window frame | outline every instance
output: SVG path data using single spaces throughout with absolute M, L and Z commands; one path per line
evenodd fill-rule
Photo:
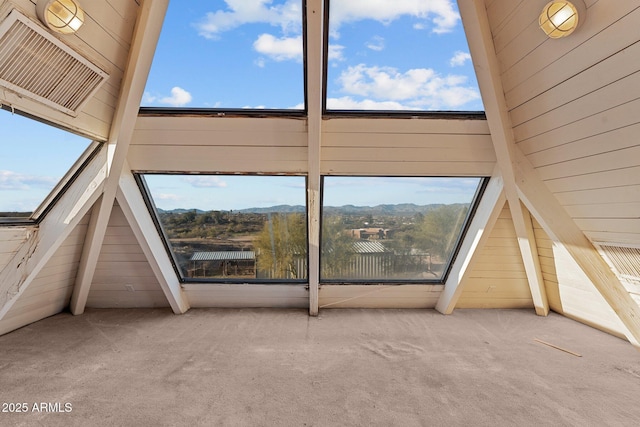
M 308 187 L 308 174 L 279 173 L 222 173 L 218 172 L 202 173 L 176 172 L 152 171 L 133 171 L 133 175 L 142 195 L 145 204 L 163 244 L 179 282 L 183 284 L 238 284 L 267 285 L 272 284 L 297 286 L 309 284 L 309 216 L 308 201 L 306 195 L 304 198 L 304 205 L 305 209 L 304 216 L 305 220 L 306 246 L 306 254 L 305 258 L 306 266 L 306 277 L 302 279 L 231 279 L 201 278 L 185 277 L 183 274 L 173 250 L 170 240 L 158 215 L 157 207 L 154 202 L 149 188 L 143 176 L 148 175 L 204 176 L 245 176 L 268 177 L 291 176 L 304 177 L 305 183 L 305 194 Z
M 359 118 L 363 117 L 368 118 L 423 118 L 465 120 L 486 120 L 485 110 L 476 111 L 474 110 L 467 111 L 463 110 L 364 110 L 342 109 L 327 109 L 327 100 L 329 61 L 330 17 L 331 0 L 324 0 L 323 35 L 322 82 L 322 102 L 321 113 L 323 118 Z M 306 77 L 305 79 L 305 95 L 306 93 Z M 306 46 L 306 36 L 305 38 L 305 48 Z
M 443 285 L 447 280 L 453 265 L 458 255 L 467 232 L 478 208 L 490 179 L 488 176 L 427 176 L 377 175 L 321 175 L 320 196 L 320 205 L 319 268 L 319 285 L 400 285 L 404 284 L 417 285 Z M 324 206 L 325 178 L 331 178 L 333 177 L 375 178 L 475 178 L 480 180 L 469 205 L 469 209 L 466 215 L 463 223 L 440 279 L 351 279 L 347 280 L 341 279 L 327 279 L 322 277 L 322 242 L 323 238 L 322 233 L 324 216 L 323 212 Z
M 223 117 L 307 117 L 308 113 L 308 92 L 307 47 L 308 43 L 307 38 L 307 0 L 300 0 L 301 4 L 302 20 L 301 24 L 302 38 L 302 73 L 303 105 L 303 109 L 264 108 L 264 109 L 232 107 L 215 108 L 203 107 L 168 107 L 146 106 L 140 105 L 138 113 L 139 116 L 155 116 L 159 115 L 178 116 Z

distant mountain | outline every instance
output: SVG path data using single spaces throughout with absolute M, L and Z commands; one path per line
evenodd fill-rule
M 324 212 L 332 214 L 344 214 L 361 215 L 365 214 L 384 215 L 413 215 L 419 213 L 426 213 L 439 207 L 444 206 L 444 204 L 417 205 L 412 203 L 405 203 L 403 204 L 384 204 L 371 207 L 369 206 L 357 206 L 351 205 L 337 206 L 330 206 L 324 207 Z M 465 204 L 451 204 L 462 206 Z
M 444 206 L 444 204 L 417 205 L 412 203 L 406 203 L 402 204 L 385 204 L 374 206 L 357 206 L 353 205 L 335 206 L 328 206 L 324 207 L 324 211 L 329 214 L 356 215 L 366 215 L 370 214 L 377 215 L 413 215 L 419 213 L 426 213 L 439 207 Z M 254 213 L 258 214 L 277 213 L 306 213 L 306 207 L 301 205 L 276 205 L 278 206 L 249 208 L 232 211 L 238 213 Z M 188 212 L 194 212 L 201 214 L 207 212 L 199 209 L 180 209 L 167 210 L 157 209 L 161 213 L 165 213 L 180 214 Z M 466 206 L 466 204 L 450 204 L 453 206 Z
M 277 205 L 277 206 L 258 208 L 252 208 L 242 209 L 234 212 L 247 213 L 306 213 L 306 207 L 301 205 Z
M 158 213 L 182 214 L 185 213 L 190 212 L 194 212 L 198 214 L 202 214 L 206 212 L 208 211 L 206 211 L 198 209 L 190 209 L 178 208 L 170 210 L 166 210 L 159 208 L 157 208 Z

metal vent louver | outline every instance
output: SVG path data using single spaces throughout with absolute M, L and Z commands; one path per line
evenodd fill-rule
M 600 247 L 618 274 L 628 279 L 640 281 L 640 248 L 632 247 L 627 247 L 607 245 L 601 244 Z
M 74 117 L 84 104 L 108 77 L 108 75 L 39 26 L 14 9 L 0 25 L 0 85 L 23 96 L 45 104 Z

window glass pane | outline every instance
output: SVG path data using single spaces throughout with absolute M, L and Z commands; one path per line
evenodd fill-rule
M 341 281 L 442 281 L 458 242 L 482 180 L 481 178 L 341 177 L 330 176 L 323 179 L 322 231 L 321 238 L 321 279 Z
M 302 0 L 280 0 L 200 1 L 170 1 L 142 102 L 142 106 L 167 107 L 289 109 L 304 109 L 302 14 Z
M 218 175 L 160 175 L 148 174 L 143 176 L 155 208 L 156 214 L 168 241 L 168 245 L 183 279 L 232 280 L 246 281 L 307 279 L 307 234 L 305 176 L 240 176 Z
M 331 0 L 329 11 L 329 35 L 326 106 L 328 110 L 407 110 L 484 111 L 456 0 L 410 0 L 399 2 L 371 2 L 360 0 Z
M 0 220 L 10 218 L 29 218 L 92 142 L 90 140 L 51 126 L 4 110 L 0 110 L 0 128 L 2 132 L 0 139 Z

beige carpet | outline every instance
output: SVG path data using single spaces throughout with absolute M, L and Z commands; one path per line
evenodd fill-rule
M 194 309 L 179 317 L 165 310 L 91 310 L 79 317 L 61 314 L 0 337 L 0 409 L 8 410 L 26 402 L 27 413 L 0 412 L 0 426 L 136 425 L 151 426 L 209 425 L 238 426 L 461 426 L 528 425 L 563 426 L 640 426 L 640 352 L 624 341 L 554 314 L 542 319 L 529 310 L 458 310 L 448 317 L 429 310 L 324 310 L 316 319 L 299 310 L 246 309 L 240 310 Z M 582 357 L 539 343 L 536 339 L 564 348 Z

